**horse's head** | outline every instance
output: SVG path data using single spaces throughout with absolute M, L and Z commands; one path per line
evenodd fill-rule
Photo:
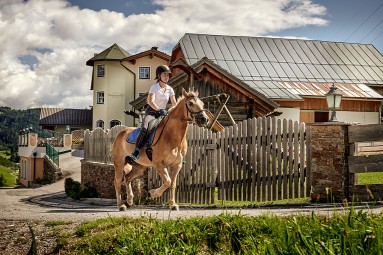
M 187 115 L 191 117 L 191 119 L 190 120 L 197 124 L 197 125 L 201 127 L 206 125 L 208 123 L 209 119 L 209 118 L 206 114 L 204 108 L 204 104 L 198 97 L 199 94 L 198 91 L 194 92 L 187 92 L 183 89 L 182 88 L 182 93 L 185 99 L 185 102 L 187 111 Z

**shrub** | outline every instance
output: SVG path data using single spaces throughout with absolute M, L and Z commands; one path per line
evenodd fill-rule
M 6 182 L 5 178 L 3 174 L 0 174 L 0 187 L 1 187 L 5 186 Z
M 69 177 L 65 179 L 65 183 L 64 184 L 65 188 L 65 192 L 67 196 L 73 199 L 78 200 L 82 198 L 84 198 L 97 197 L 97 193 L 95 188 L 93 187 L 88 183 L 84 184 L 84 188 L 81 188 L 81 184 L 78 182 Z

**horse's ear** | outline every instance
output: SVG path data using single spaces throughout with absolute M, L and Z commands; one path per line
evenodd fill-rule
M 188 94 L 184 88 L 182 86 L 182 94 L 185 98 L 186 96 L 187 98 Z
M 197 90 L 196 89 L 195 93 L 198 98 L 199 95 L 199 91 Z

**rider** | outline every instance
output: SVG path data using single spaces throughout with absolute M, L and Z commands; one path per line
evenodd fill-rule
M 170 100 L 173 107 L 176 103 L 175 94 L 173 88 L 167 84 L 169 80 L 171 73 L 170 68 L 166 65 L 159 65 L 156 70 L 156 75 L 157 83 L 151 86 L 148 95 L 147 101 L 148 105 L 145 111 L 145 115 L 143 118 L 140 132 L 136 141 L 136 145 L 135 149 L 131 152 L 130 157 L 135 160 L 139 160 L 140 149 L 143 145 L 144 140 L 149 122 L 154 119 L 167 114 L 166 107 L 170 97 Z

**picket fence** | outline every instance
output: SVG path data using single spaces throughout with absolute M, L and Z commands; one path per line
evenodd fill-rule
M 196 126 L 190 126 L 187 133 L 188 147 L 188 152 L 185 159 L 185 163 L 179 174 L 177 189 L 177 201 L 184 203 L 210 204 L 215 203 L 215 199 L 233 201 L 273 201 L 285 199 L 301 198 L 309 196 L 311 187 L 310 172 L 309 141 L 308 137 L 309 128 L 303 123 L 295 122 L 291 120 L 261 117 L 246 120 L 226 128 L 220 133 L 215 133 Z M 149 172 L 149 188 L 154 188 L 161 184 L 159 177 L 152 168 Z M 159 202 L 166 203 L 169 194 L 165 192 L 163 197 L 159 198 Z

